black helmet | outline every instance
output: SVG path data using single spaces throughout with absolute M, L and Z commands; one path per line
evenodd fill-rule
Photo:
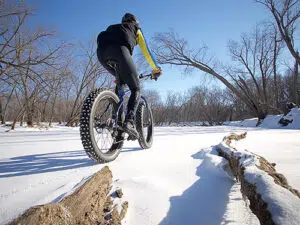
M 130 22 L 134 22 L 138 24 L 139 23 L 137 19 L 134 15 L 130 13 L 126 13 L 122 18 L 122 23 Z

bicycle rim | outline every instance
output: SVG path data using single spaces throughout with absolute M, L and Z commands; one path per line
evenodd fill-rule
M 116 142 L 114 133 L 116 129 L 115 125 L 116 125 L 114 120 L 113 117 L 113 107 L 117 104 L 113 99 L 108 96 L 104 96 L 103 98 L 99 99 L 93 107 L 91 117 L 91 121 L 90 121 L 92 137 L 94 139 L 93 144 L 97 145 L 97 149 L 103 154 L 114 154 L 114 150 L 116 150 L 112 148 Z

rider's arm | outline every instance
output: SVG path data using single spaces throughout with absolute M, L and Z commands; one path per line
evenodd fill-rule
M 160 69 L 154 57 L 151 53 L 149 49 L 146 41 L 141 30 L 142 29 L 138 29 L 137 34 L 137 42 L 142 52 L 149 64 L 155 72 L 156 70 L 159 71 L 160 71 Z

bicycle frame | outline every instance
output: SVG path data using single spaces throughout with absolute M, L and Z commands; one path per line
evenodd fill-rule
M 121 108 L 122 108 L 125 116 L 126 118 L 127 111 L 125 106 L 124 105 L 124 96 L 128 96 L 130 92 L 130 90 L 128 89 L 124 90 L 120 89 L 117 94 L 120 100 L 119 104 L 118 105 L 118 109 L 117 109 L 114 121 L 114 126 L 118 125 L 117 120 L 118 122 L 119 113 Z M 139 79 L 146 79 L 148 78 L 152 79 L 152 74 L 149 74 L 145 75 L 141 74 L 140 76 L 139 74 Z M 141 99 L 145 102 L 146 106 L 146 108 L 149 108 L 148 102 L 144 96 L 141 96 L 140 99 Z M 111 104 L 109 103 L 105 110 L 103 114 L 108 110 Z M 147 109 L 147 119 L 149 118 L 149 114 Z
M 114 124 L 117 124 L 118 117 L 121 107 L 122 107 L 125 117 L 127 113 L 127 112 L 126 108 L 124 104 L 124 96 L 128 96 L 130 94 L 130 90 L 128 88 L 127 90 L 123 91 L 125 90 L 119 90 L 118 92 L 118 96 L 120 100 L 116 114 L 116 118 L 115 119 Z M 139 102 L 141 101 L 141 98 L 145 103 L 147 108 L 149 107 L 148 103 L 145 97 L 142 95 Z M 147 117 L 149 116 L 147 110 Z

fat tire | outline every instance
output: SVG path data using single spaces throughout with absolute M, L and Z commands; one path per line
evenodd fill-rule
M 153 117 L 151 109 L 144 101 L 143 101 L 139 103 L 138 108 L 136 114 L 136 127 L 139 134 L 138 142 L 143 149 L 147 149 L 151 148 L 153 141 L 154 128 L 153 127 L 154 122 L 153 121 Z M 146 109 L 148 114 L 148 115 L 150 118 L 150 124 L 148 128 L 147 135 L 144 132 L 143 122 L 144 112 Z
M 86 99 L 83 104 L 81 113 L 80 118 L 80 134 L 82 143 L 86 153 L 91 159 L 98 163 L 104 163 L 112 161 L 118 156 L 123 145 L 124 141 L 121 141 L 112 145 L 110 149 L 111 153 L 109 154 L 101 152 L 93 136 L 93 117 L 92 119 L 93 110 L 97 105 L 98 102 L 105 97 L 111 98 L 115 101 L 116 105 L 119 101 L 118 95 L 109 90 L 97 89 L 92 91 Z

